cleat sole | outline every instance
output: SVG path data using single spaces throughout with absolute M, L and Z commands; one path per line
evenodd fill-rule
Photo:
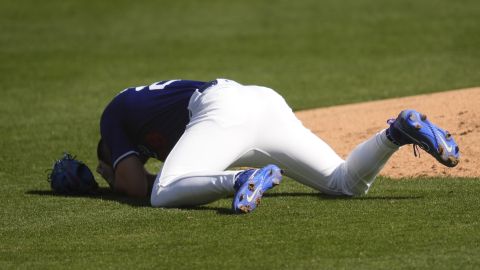
M 239 210 L 244 213 L 248 213 L 251 212 L 251 209 L 249 205 L 243 205 L 239 207 Z
M 280 183 L 282 178 L 281 171 L 277 166 L 273 165 L 268 165 L 265 167 L 260 169 L 254 170 L 254 172 L 247 176 L 248 180 L 244 181 L 236 190 L 232 204 L 232 209 L 237 213 L 249 213 L 255 210 L 260 203 L 263 195 L 266 191 L 274 187 Z
M 398 132 L 402 134 L 408 143 L 412 143 L 417 145 L 431 155 L 445 166 L 452 167 L 456 166 L 459 162 L 459 150 L 458 146 L 450 133 L 440 128 L 428 120 L 426 115 L 413 110 L 406 110 L 401 112 L 396 122 L 392 123 Z
M 459 159 L 452 156 L 449 156 L 448 160 L 451 165 L 450 167 L 456 166 L 459 162 Z

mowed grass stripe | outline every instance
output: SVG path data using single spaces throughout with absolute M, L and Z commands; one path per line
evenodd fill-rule
M 242 268 L 246 262 L 257 268 L 364 268 L 425 268 L 446 269 L 479 267 L 478 179 L 417 179 L 397 181 L 381 178 L 368 196 L 356 199 L 336 199 L 325 197 L 292 181 L 287 181 L 265 197 L 260 208 L 253 215 L 240 216 L 230 215 L 230 198 L 193 209 L 153 209 L 145 202 L 125 199 L 106 194 L 95 198 L 51 196 L 44 172 L 64 150 L 69 150 L 94 169 L 99 117 L 105 104 L 121 89 L 165 79 L 178 78 L 209 80 L 218 77 L 232 78 L 242 82 L 270 86 L 281 92 L 295 109 L 299 109 L 407 95 L 479 85 L 480 52 L 479 47 L 478 1 L 351 1 L 257 1 L 227 2 L 215 0 L 162 3 L 148 1 L 133 5 L 130 1 L 45 1 L 40 5 L 35 1 L 22 0 L 0 2 L 0 202 L 0 269 L 166 268 L 231 269 Z M 157 171 L 160 164 L 154 163 L 151 168 Z
M 30 194 L 26 197 L 43 197 L 38 206 L 22 207 L 21 216 L 30 216 L 30 222 L 18 224 L 12 216 L 2 227 L 3 242 L 1 252 L 6 264 L 16 262 L 18 266 L 42 266 L 47 260 L 49 266 L 58 267 L 67 262 L 75 268 L 81 268 L 87 265 L 98 267 L 103 265 L 132 266 L 159 266 L 185 268 L 194 266 L 202 269 L 227 267 L 235 269 L 241 268 L 245 257 L 259 267 L 273 268 L 277 267 L 308 268 L 320 266 L 369 268 L 390 266 L 396 269 L 424 266 L 446 269 L 456 265 L 478 265 L 478 228 L 478 196 L 479 188 L 477 179 L 431 179 L 399 180 L 380 179 L 368 196 L 353 199 L 322 196 L 290 180 L 275 189 L 265 197 L 260 208 L 252 215 L 232 216 L 229 211 L 231 200 L 227 199 L 194 209 L 154 209 L 134 204 L 118 202 L 122 198 L 68 198 L 49 195 Z

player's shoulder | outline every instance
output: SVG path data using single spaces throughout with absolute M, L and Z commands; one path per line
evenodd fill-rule
M 186 93 L 191 93 L 196 89 L 201 87 L 206 83 L 202 81 L 179 79 L 172 79 L 170 80 L 165 80 L 159 81 L 146 85 L 128 87 L 119 92 L 110 102 L 105 109 L 103 113 L 111 112 L 115 114 L 125 110 L 130 106 L 137 106 L 141 104 L 145 105 L 146 102 L 158 102 L 159 98 L 171 96 L 181 92 Z
M 170 90 L 193 89 L 197 89 L 206 83 L 203 81 L 190 80 L 182 79 L 172 79 L 170 80 L 164 80 L 155 82 L 147 85 L 143 85 L 131 87 L 129 87 L 121 91 L 118 95 L 121 96 L 125 96 L 130 94 L 141 93 L 147 93 L 151 91 L 158 92 L 154 90 Z

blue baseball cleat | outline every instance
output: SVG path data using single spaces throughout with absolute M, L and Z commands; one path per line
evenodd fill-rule
M 395 120 L 389 120 L 390 127 L 387 132 L 393 141 L 399 145 L 410 144 L 418 145 L 421 148 L 434 157 L 441 163 L 449 167 L 455 167 L 459 162 L 459 148 L 450 133 L 438 127 L 429 121 L 424 114 L 422 114 L 414 110 L 403 110 Z
M 234 186 L 235 193 L 232 205 L 234 212 L 239 213 L 248 213 L 253 211 L 260 203 L 263 193 L 277 185 L 280 184 L 282 177 L 282 170 L 275 165 L 268 165 L 260 169 L 251 169 L 241 172 L 237 175 L 237 179 Z

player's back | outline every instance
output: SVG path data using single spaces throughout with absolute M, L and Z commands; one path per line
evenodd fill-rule
M 189 120 L 188 104 L 191 96 L 195 90 L 200 88 L 206 82 L 186 80 L 170 80 L 157 82 L 150 85 L 128 88 L 119 93 L 108 105 L 104 111 L 100 125 L 102 137 L 112 151 L 113 160 L 117 159 L 127 151 L 132 151 L 163 160 L 168 154 L 183 133 Z

